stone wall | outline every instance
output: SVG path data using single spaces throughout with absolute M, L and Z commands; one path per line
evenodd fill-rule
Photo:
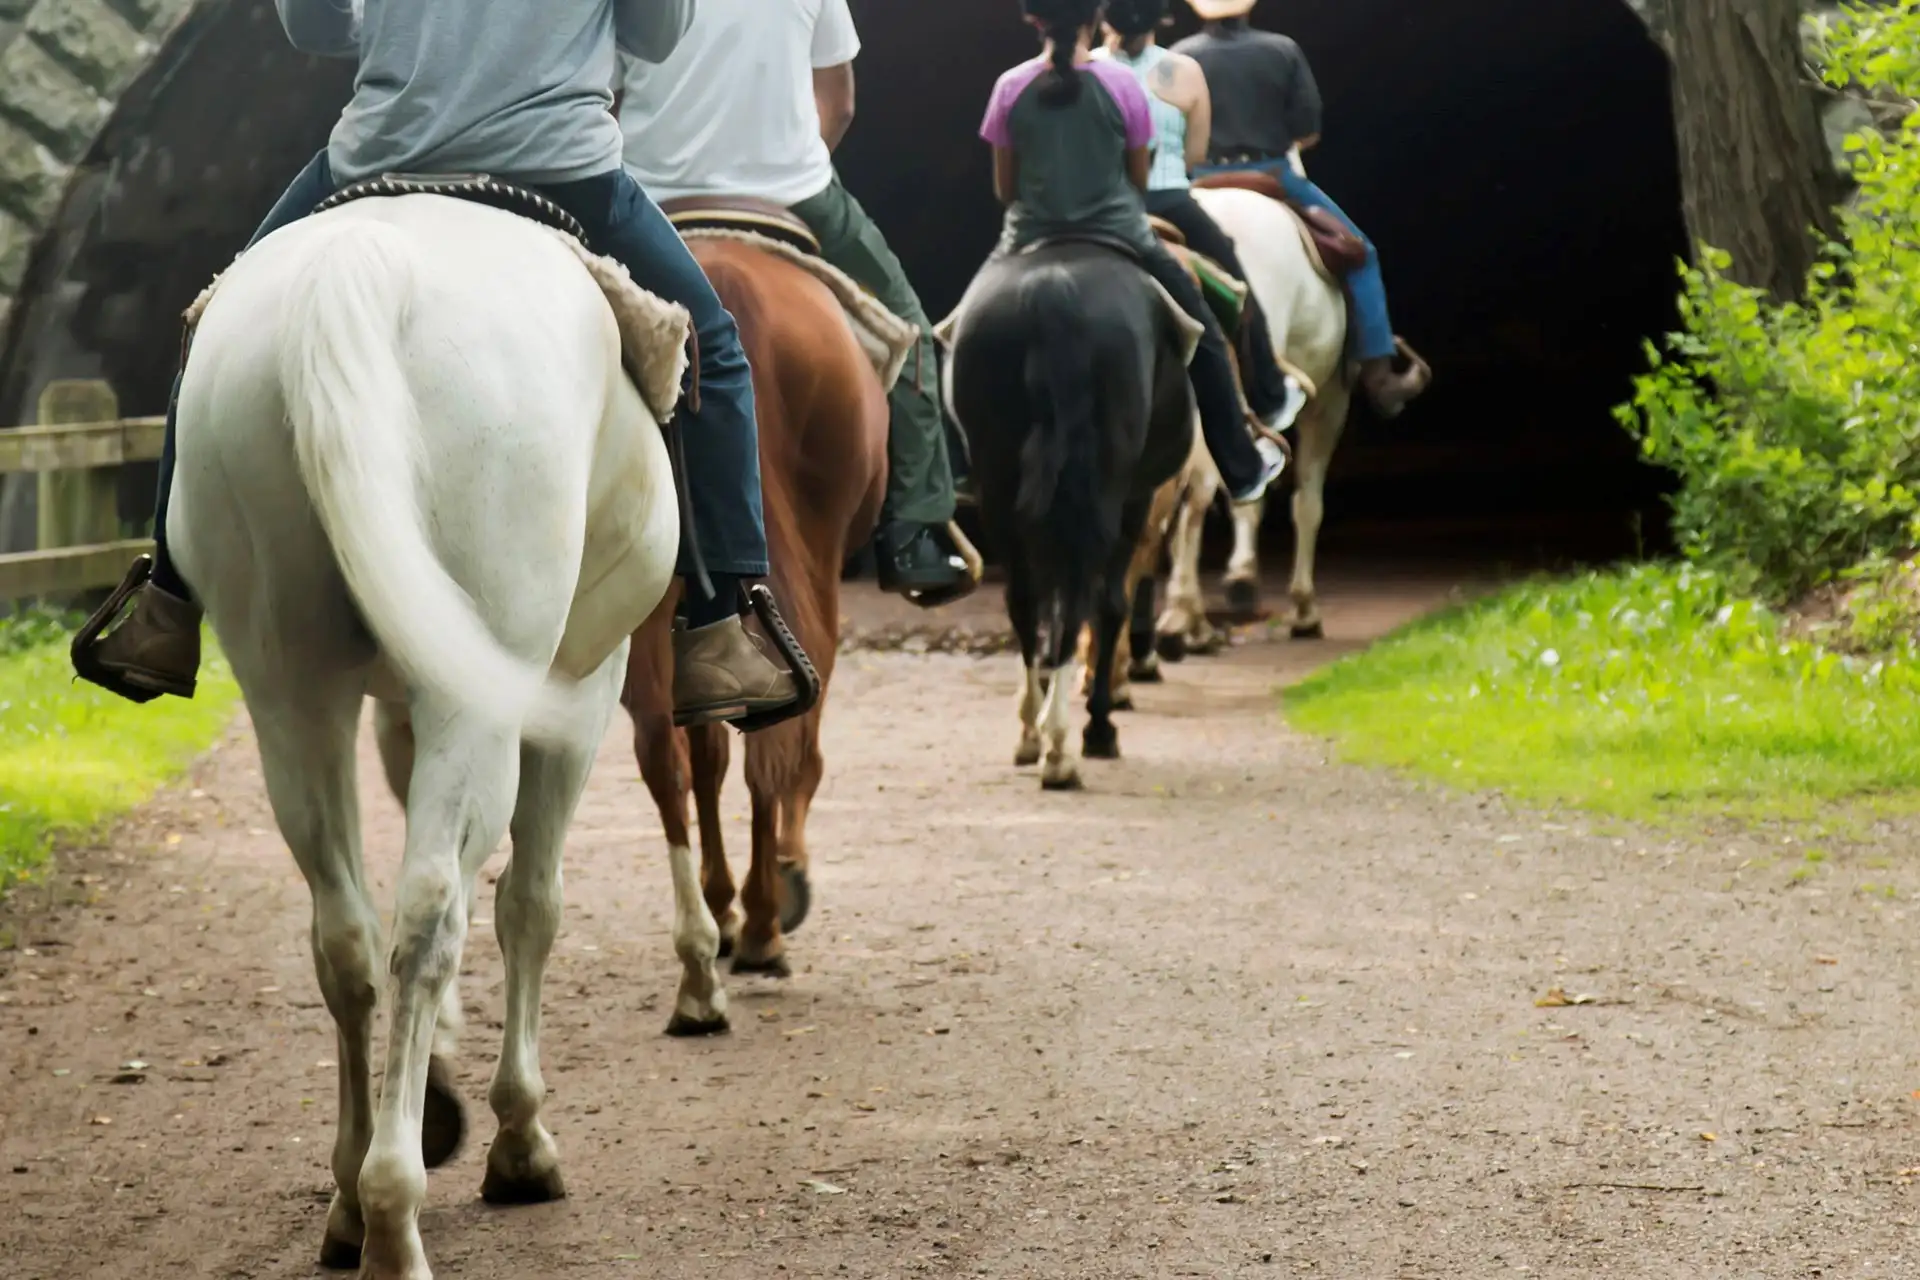
M 4 334 L 27 274 L 31 252 L 53 222 L 73 172 L 110 117 L 116 104 L 195 0 L 0 0 L 0 334 Z

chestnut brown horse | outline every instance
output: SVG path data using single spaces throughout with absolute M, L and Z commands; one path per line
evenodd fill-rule
M 888 406 L 880 380 L 831 290 L 801 266 L 749 241 L 688 235 L 689 246 L 737 323 L 752 370 L 757 407 L 765 521 L 775 588 L 792 631 L 816 666 L 823 684 L 820 702 L 804 716 L 745 736 L 746 779 L 751 799 L 751 865 L 738 897 L 723 845 L 719 797 L 729 764 L 729 729 L 718 724 L 679 730 L 672 723 L 671 607 L 664 607 L 634 636 L 624 702 L 632 716 L 640 770 L 660 812 L 670 851 L 675 901 L 674 945 L 685 971 L 668 1032 L 681 1036 L 726 1031 L 726 996 L 717 975 L 716 959 L 731 952 L 734 971 L 787 975 L 784 934 L 798 928 L 809 906 L 805 828 L 808 810 L 825 768 L 818 735 L 837 646 L 840 574 L 848 553 L 872 536 L 887 477 Z M 696 877 L 690 846 L 688 793 L 697 811 L 702 857 Z

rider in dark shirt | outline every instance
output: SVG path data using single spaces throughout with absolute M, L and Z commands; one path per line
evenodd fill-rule
M 1363 385 L 1379 412 L 1393 417 L 1424 389 L 1429 375 L 1423 363 L 1404 371 L 1396 368 L 1397 341 L 1391 325 L 1377 250 L 1347 215 L 1289 160 L 1294 147 L 1307 150 L 1320 140 L 1323 101 L 1301 46 L 1286 36 L 1252 29 L 1245 18 L 1257 0 L 1188 0 L 1205 23 L 1202 33 L 1175 44 L 1174 51 L 1191 57 L 1204 69 L 1213 103 L 1212 136 L 1207 165 L 1195 169 L 1197 174 L 1233 169 L 1256 169 L 1273 174 L 1299 205 L 1322 208 L 1341 219 L 1366 244 L 1366 264 L 1349 276 Z

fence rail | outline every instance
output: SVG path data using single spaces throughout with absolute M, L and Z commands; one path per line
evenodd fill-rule
M 164 432 L 164 418 L 119 419 L 117 401 L 109 385 L 98 381 L 51 382 L 39 398 L 39 424 L 0 431 L 0 474 L 31 474 L 38 477 L 37 550 L 0 555 L 0 605 L 37 596 L 72 600 L 119 583 L 133 557 L 152 549 L 149 539 L 128 537 L 118 514 L 116 469 L 125 464 L 158 459 Z

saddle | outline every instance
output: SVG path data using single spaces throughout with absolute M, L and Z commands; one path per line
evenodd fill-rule
M 821 256 L 821 245 L 808 225 L 785 206 L 760 198 L 702 195 L 677 198 L 662 202 L 660 207 L 674 226 L 683 232 L 696 229 L 723 230 L 757 233 L 789 245 L 813 257 Z
M 1366 263 L 1366 245 L 1341 220 L 1322 208 L 1303 206 L 1288 197 L 1279 179 L 1263 170 L 1233 170 L 1204 175 L 1193 180 L 1193 186 L 1201 188 L 1229 188 L 1253 191 L 1285 206 L 1301 225 L 1303 238 L 1316 266 L 1336 285 Z

